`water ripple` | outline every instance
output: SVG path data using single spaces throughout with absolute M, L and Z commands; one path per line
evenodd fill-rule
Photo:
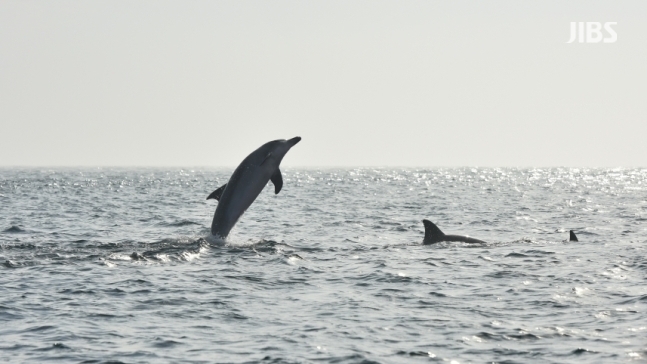
M 208 192 L 225 183 L 232 170 L 166 169 L 0 169 L 0 263 L 0 362 L 39 362 L 54 360 L 85 363 L 245 362 L 250 363 L 286 362 L 367 363 L 424 361 L 441 362 L 550 362 L 571 363 L 639 361 L 645 358 L 647 253 L 647 169 L 500 168 L 367 169 L 284 169 L 284 189 L 276 196 L 270 186 L 246 212 L 225 244 L 206 240 L 216 202 L 204 200 Z M 423 218 L 430 219 L 446 232 L 474 236 L 488 244 L 443 243 L 422 247 Z M 576 230 L 580 242 L 567 242 L 570 229 Z

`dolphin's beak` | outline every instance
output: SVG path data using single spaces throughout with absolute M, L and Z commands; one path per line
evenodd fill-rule
M 299 136 L 295 137 L 287 141 L 290 146 L 291 147 L 298 143 L 301 139 L 301 137 L 297 137 Z

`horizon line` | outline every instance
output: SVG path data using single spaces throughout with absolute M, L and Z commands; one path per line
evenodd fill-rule
M 643 169 L 647 168 L 646 166 L 579 166 L 554 165 L 550 166 L 546 165 L 536 166 L 498 166 L 460 165 L 413 166 L 399 165 L 371 165 L 339 166 L 331 165 L 291 166 L 280 166 L 286 169 L 366 169 L 370 168 L 379 169 L 397 168 L 424 169 L 455 168 L 492 168 L 515 169 L 557 168 L 576 169 Z M 236 169 L 236 165 L 207 166 L 205 165 L 108 165 L 54 165 L 50 166 L 38 165 L 0 165 L 0 169 L 104 169 L 135 169 L 139 168 L 148 169 L 174 168 L 187 169 Z

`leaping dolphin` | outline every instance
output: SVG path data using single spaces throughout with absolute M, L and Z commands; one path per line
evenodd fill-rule
M 275 194 L 278 194 L 282 187 L 283 182 L 279 166 L 286 153 L 302 139 L 299 137 L 295 137 L 289 140 L 277 140 L 266 143 L 247 156 L 236 169 L 227 183 L 217 189 L 206 198 L 219 200 L 212 223 L 211 234 L 219 239 L 225 239 L 241 216 L 254 201 L 271 179 L 275 187 Z
M 577 243 L 578 239 L 573 230 L 570 230 L 570 234 L 569 241 L 576 241 Z
M 472 243 L 487 244 L 483 241 L 465 236 L 455 235 L 445 235 L 435 224 L 430 221 L 425 219 L 426 220 L 422 220 L 425 228 L 425 234 L 423 244 L 433 244 L 444 241 L 451 242 L 461 242 Z

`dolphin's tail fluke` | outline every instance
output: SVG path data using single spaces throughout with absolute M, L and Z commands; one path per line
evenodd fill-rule
M 576 235 L 573 230 L 570 230 L 570 236 L 569 241 L 578 241 L 578 239 Z
M 425 228 L 425 234 L 423 244 L 433 244 L 442 241 L 445 235 L 435 224 L 430 221 L 425 219 L 426 220 L 422 220 Z

